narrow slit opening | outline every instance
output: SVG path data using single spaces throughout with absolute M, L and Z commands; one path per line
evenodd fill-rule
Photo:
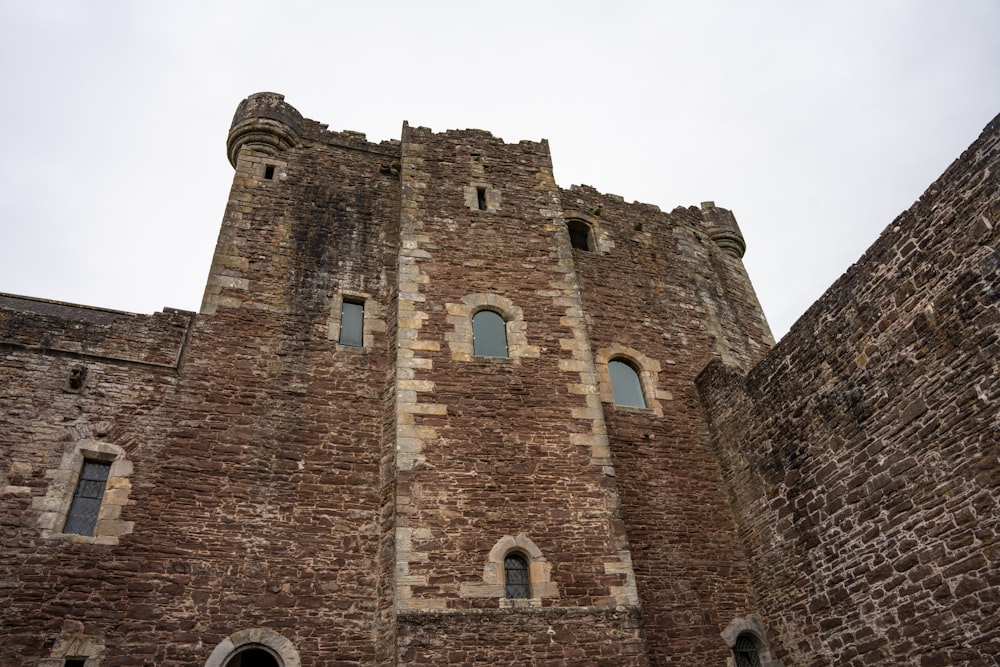
M 479 210 L 483 211 L 487 210 L 486 193 L 486 187 L 477 187 L 477 191 L 478 205 Z

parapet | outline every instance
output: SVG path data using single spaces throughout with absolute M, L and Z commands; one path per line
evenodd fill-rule
M 239 104 L 233 119 L 227 142 L 227 152 L 230 163 L 235 167 L 240 150 L 245 146 L 255 151 L 269 155 L 276 155 L 299 144 L 303 117 L 295 108 L 284 102 L 284 95 L 270 92 L 261 92 L 249 96 Z
M 0 293 L 0 348 L 65 355 L 171 369 L 178 368 L 195 317 L 194 313 L 173 309 L 146 315 Z
M 708 201 L 701 204 L 702 217 L 708 228 L 709 236 L 722 250 L 739 259 L 743 257 L 746 247 L 744 238 L 734 216 L 730 210 L 716 207 L 714 202 Z

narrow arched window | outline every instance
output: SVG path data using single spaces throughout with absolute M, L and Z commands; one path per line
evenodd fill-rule
M 622 359 L 614 359 L 608 362 L 608 367 L 615 405 L 619 406 L 645 408 L 646 404 L 638 371 L 633 365 Z
M 736 667 L 761 667 L 761 663 L 759 655 L 758 645 L 753 635 L 746 633 L 741 633 L 732 648 Z
M 506 330 L 506 322 L 498 313 L 488 310 L 481 310 L 473 315 L 472 321 L 473 335 L 473 355 L 483 357 L 508 357 Z
M 567 222 L 568 229 L 570 236 L 571 244 L 573 248 L 588 251 L 590 250 L 590 227 L 586 222 L 576 219 L 572 219 Z
M 504 560 L 505 590 L 506 597 L 512 599 L 525 599 L 530 598 L 530 581 L 527 561 L 519 554 L 513 553 L 507 555 Z

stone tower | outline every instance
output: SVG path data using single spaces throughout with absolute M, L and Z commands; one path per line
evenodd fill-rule
M 239 104 L 226 147 L 235 175 L 199 314 L 167 310 L 151 317 L 0 294 L 2 477 L 3 573 L 0 650 L 2 664 L 60 667 L 135 665 L 257 667 L 507 664 L 515 665 L 826 664 L 821 634 L 788 614 L 821 585 L 797 568 L 811 557 L 791 550 L 783 570 L 768 559 L 799 538 L 783 521 L 795 497 L 781 496 L 766 448 L 789 432 L 754 416 L 755 390 L 780 359 L 741 261 L 746 245 L 732 213 L 711 203 L 666 212 L 583 186 L 557 187 L 546 142 L 508 143 L 479 130 L 436 132 L 404 124 L 400 141 L 372 143 L 356 132 L 334 132 L 300 114 L 275 93 L 259 93 Z M 772 519 L 788 543 L 769 543 L 765 516 Z M 768 395 L 780 412 L 783 385 Z
M 524 636 L 564 637 L 545 644 L 546 659 L 629 655 L 640 665 L 648 648 L 640 629 L 638 580 L 628 539 L 643 550 L 639 578 L 646 583 L 665 577 L 685 584 L 682 596 L 647 595 L 645 623 L 669 637 L 680 624 L 699 635 L 673 655 L 728 651 L 718 637 L 718 619 L 690 621 L 692 604 L 705 607 L 703 614 L 746 612 L 748 595 L 712 463 L 692 417 L 698 410 L 685 385 L 715 353 L 748 365 L 770 345 L 769 333 L 740 262 L 742 239 L 729 212 L 709 206 L 666 213 L 582 188 L 564 192 L 555 184 L 546 143 L 507 144 L 481 130 L 439 133 L 404 125 L 401 142 L 373 145 L 355 133 L 332 133 L 302 118 L 277 95 L 261 93 L 241 103 L 230 134 L 229 153 L 237 174 L 201 312 L 215 319 L 261 317 L 260 327 L 294 319 L 298 343 L 313 356 L 303 368 L 307 385 L 320 372 L 343 393 L 321 402 L 352 416 L 333 418 L 327 437 L 363 446 L 369 456 L 379 451 L 380 475 L 351 493 L 378 491 L 378 660 L 418 664 L 524 659 Z M 607 367 L 611 359 L 623 359 L 639 374 L 645 406 L 616 408 Z M 481 311 L 493 312 L 502 324 L 506 348 L 497 356 L 476 353 L 473 322 Z M 524 559 L 532 588 L 526 599 L 506 598 L 504 560 L 511 553 Z M 345 304 L 361 305 L 364 342 L 359 346 L 338 344 Z M 694 530 L 705 542 L 686 553 L 663 553 L 663 546 Z M 257 326 L 240 325 L 241 334 L 262 338 Z M 570 231 L 573 224 L 585 233 L 574 249 Z M 677 471 L 678 450 L 695 461 Z M 696 562 L 724 574 L 695 573 Z M 663 370 L 670 365 L 686 368 L 686 376 Z M 693 491 L 707 500 L 693 504 Z

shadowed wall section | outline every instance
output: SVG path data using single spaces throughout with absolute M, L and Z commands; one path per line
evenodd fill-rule
M 715 362 L 698 379 L 725 481 L 747 550 L 762 614 L 776 631 L 785 664 L 808 665 L 990 665 L 1000 653 L 996 624 L 1000 578 L 1000 468 L 997 449 L 1000 442 L 1000 301 L 997 290 L 1000 283 L 1000 120 L 994 120 L 980 137 L 914 205 L 891 224 L 868 252 L 815 304 L 771 353 L 746 376 Z

